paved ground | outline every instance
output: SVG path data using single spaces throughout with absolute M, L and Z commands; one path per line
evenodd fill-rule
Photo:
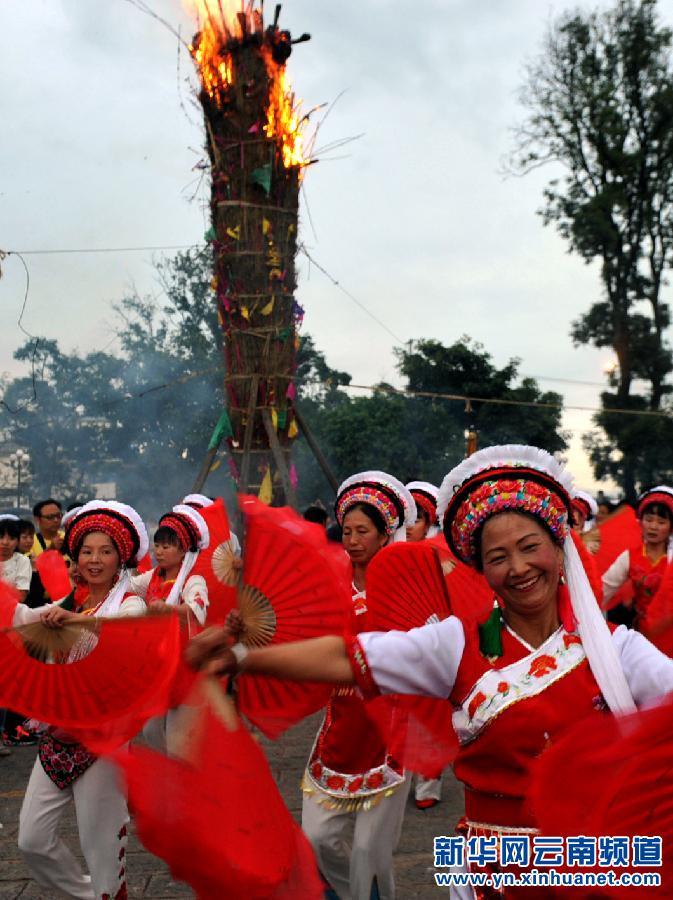
M 451 775 L 444 778 L 443 802 L 430 811 L 420 813 L 409 799 L 401 841 L 395 860 L 399 900 L 428 900 L 439 897 L 432 876 L 432 840 L 435 835 L 450 833 L 462 810 L 462 793 Z M 34 748 L 15 749 L 11 757 L 0 759 L 0 900 L 55 900 L 34 883 L 18 855 L 16 839 L 19 812 L 25 787 L 35 755 Z M 274 774 L 289 808 L 298 820 L 301 806 L 300 779 L 319 720 L 316 716 L 287 733 L 276 743 L 268 746 L 268 755 Z M 157 900 L 170 900 L 193 896 L 187 888 L 172 881 L 163 863 L 145 851 L 134 836 L 131 836 L 128 855 L 129 895 L 133 898 L 153 898 Z M 74 817 L 71 813 L 63 822 L 63 834 L 73 848 L 77 848 L 77 835 Z

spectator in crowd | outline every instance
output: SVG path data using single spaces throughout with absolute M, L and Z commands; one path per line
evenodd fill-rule
M 29 519 L 21 519 L 19 522 L 19 538 L 18 551 L 28 557 L 32 558 L 33 545 L 35 540 L 36 531 L 35 526 Z
M 61 550 L 63 543 L 63 533 L 60 529 L 62 514 L 62 506 L 60 502 L 52 498 L 48 498 L 38 502 L 33 509 L 33 517 L 37 528 L 32 552 L 34 558 L 47 549 Z
M 20 520 L 16 516 L 8 514 L 0 516 L 0 562 L 2 566 L 2 579 L 13 586 L 18 591 L 21 601 L 25 600 L 30 586 L 32 571 L 30 560 L 18 551 L 20 530 L 19 526 Z

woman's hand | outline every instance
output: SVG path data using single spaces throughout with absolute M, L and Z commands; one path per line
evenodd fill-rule
M 41 614 L 40 621 L 47 627 L 57 629 L 62 627 L 69 622 L 77 621 L 81 618 L 77 614 L 63 609 L 62 606 L 54 605 Z
M 236 658 L 230 649 L 231 639 L 227 629 L 217 626 L 212 626 L 191 640 L 185 649 L 185 659 L 188 665 L 198 671 L 202 671 L 214 675 L 234 674 L 238 667 Z
M 245 631 L 245 626 L 239 610 L 234 607 L 227 615 L 225 623 L 225 629 L 233 640 L 233 642 L 240 641 Z
M 170 606 L 164 600 L 153 600 L 148 604 L 147 611 L 149 615 L 169 615 L 173 613 L 175 608 Z

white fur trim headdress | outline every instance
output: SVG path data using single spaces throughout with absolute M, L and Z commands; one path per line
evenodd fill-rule
M 347 512 L 358 503 L 368 504 L 377 509 L 384 522 L 388 536 L 397 541 L 406 539 L 405 528 L 416 521 L 417 513 L 415 502 L 410 492 L 398 479 L 382 471 L 371 470 L 358 473 L 346 479 L 338 489 L 335 510 L 337 521 L 341 526 Z
M 181 505 L 187 505 L 194 508 L 199 509 L 213 505 L 214 501 L 205 495 L 198 493 L 193 493 L 185 496 L 181 501 Z
M 561 464 L 545 451 L 525 445 L 506 445 L 486 448 L 474 454 L 456 467 L 445 478 L 439 492 L 438 512 L 449 546 L 466 562 L 476 566 L 476 538 L 487 519 L 499 513 L 521 510 L 540 519 L 563 548 L 564 567 L 571 607 L 589 664 L 607 704 L 613 712 L 629 712 L 636 708 L 608 627 L 603 617 L 568 527 L 574 480 Z
M 418 509 L 423 509 L 427 515 L 430 523 L 427 535 L 429 537 L 435 536 L 439 530 L 437 516 L 437 503 L 439 488 L 431 483 L 423 481 L 411 481 L 406 486 L 414 498 Z
M 118 580 L 96 612 L 97 617 L 117 615 L 129 587 L 128 565 L 133 566 L 148 553 L 149 540 L 145 526 L 137 511 L 132 506 L 114 501 L 93 500 L 87 503 L 75 511 L 74 515 L 68 523 L 65 534 L 65 543 L 68 553 L 72 556 L 77 552 L 87 534 L 99 531 L 108 535 L 115 545 L 120 555 L 121 566 Z
M 179 605 L 185 584 L 196 562 L 199 552 L 208 548 L 210 539 L 209 529 L 203 517 L 194 507 L 184 504 L 180 504 L 173 507 L 172 511 L 160 519 L 159 526 L 165 525 L 178 531 L 178 536 L 182 538 L 181 532 L 186 529 L 189 539 L 189 546 L 186 550 L 180 569 L 174 583 L 166 600 L 167 605 L 175 606 Z M 191 549 L 195 542 L 197 550 Z

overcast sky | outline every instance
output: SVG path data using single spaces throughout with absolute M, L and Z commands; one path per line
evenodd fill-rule
M 504 180 L 499 167 L 512 145 L 511 127 L 523 116 L 517 100 L 524 60 L 537 52 L 550 21 L 573 4 L 559 0 L 285 0 L 280 24 L 297 34 L 309 30 L 313 40 L 297 47 L 288 63 L 294 86 L 308 107 L 340 97 L 321 130 L 318 145 L 349 136 L 364 135 L 308 171 L 305 184 L 314 232 L 303 209 L 301 236 L 317 260 L 401 340 L 432 337 L 449 344 L 464 333 L 481 342 L 499 365 L 520 356 L 522 373 L 542 377 L 540 386 L 562 392 L 569 406 L 596 407 L 600 388 L 555 382 L 556 377 L 599 383 L 610 353 L 572 346 L 568 334 L 571 321 L 601 295 L 598 270 L 567 254 L 564 241 L 535 215 L 550 171 Z M 0 7 L 0 67 L 2 140 L 0 144 L 0 249 L 24 251 L 50 249 L 186 245 L 200 242 L 208 225 L 199 198 L 190 202 L 204 148 L 200 119 L 189 102 L 191 66 L 171 32 L 124 0 L 2 0 Z M 64 349 L 101 349 L 113 338 L 111 305 L 132 283 L 142 292 L 156 292 L 151 251 L 101 254 L 28 255 L 31 285 L 25 324 L 29 331 L 58 339 Z M 350 371 L 355 382 L 399 381 L 394 370 L 393 337 L 301 258 L 298 297 L 307 310 L 304 326 L 334 367 Z M 2 263 L 0 371 L 19 371 L 10 356 L 22 339 L 17 324 L 26 278 L 16 257 Z M 564 424 L 574 432 L 570 462 L 581 487 L 594 483 L 579 440 L 590 424 L 590 412 L 567 411 Z M 149 0 L 155 10 L 189 35 L 193 24 L 177 0 Z M 664 22 L 673 25 L 673 0 L 659 5 Z M 608 6 L 607 2 L 578 3 L 582 9 Z

